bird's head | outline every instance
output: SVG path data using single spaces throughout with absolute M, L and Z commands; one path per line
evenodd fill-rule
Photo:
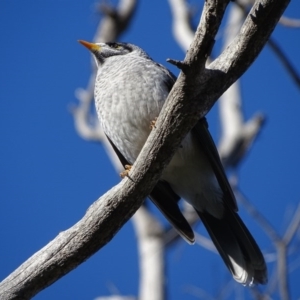
M 92 52 L 95 58 L 96 62 L 98 66 L 104 63 L 106 59 L 113 56 L 122 55 L 126 55 L 130 53 L 134 53 L 138 52 L 139 54 L 143 56 L 147 56 L 147 54 L 140 48 L 132 44 L 126 43 L 109 42 L 105 43 L 92 43 L 82 40 L 77 41 L 87 48 Z

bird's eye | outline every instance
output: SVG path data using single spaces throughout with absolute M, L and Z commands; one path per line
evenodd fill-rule
M 121 49 L 122 48 L 121 45 L 120 45 L 117 43 L 107 43 L 109 47 L 110 47 L 114 49 Z

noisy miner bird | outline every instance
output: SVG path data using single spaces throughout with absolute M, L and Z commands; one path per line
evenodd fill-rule
M 236 281 L 244 285 L 263 284 L 267 283 L 267 270 L 263 255 L 254 239 L 237 213 L 237 204 L 221 163 L 217 150 L 208 129 L 205 118 L 202 118 L 185 138 L 169 164 L 163 172 L 160 180 L 152 191 L 149 197 L 186 241 L 193 244 L 195 240 L 193 231 L 178 207 L 178 202 L 181 197 L 194 207 L 222 258 L 224 262 Z M 127 43 L 91 43 L 80 40 L 79 42 L 90 50 L 94 56 L 98 67 L 94 93 L 97 113 L 103 129 L 123 165 L 132 165 L 137 158 L 151 130 L 150 123 L 158 116 L 167 97 L 176 80 L 175 76 L 167 69 L 154 61 L 140 47 Z

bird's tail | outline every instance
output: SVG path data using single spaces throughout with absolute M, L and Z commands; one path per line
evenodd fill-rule
M 222 258 L 224 262 L 236 281 L 244 285 L 250 286 L 254 284 L 267 284 L 267 270 L 264 258 L 257 244 L 254 239 L 237 213 L 228 208 L 225 207 L 224 213 L 222 219 L 218 219 L 206 212 L 198 212 L 199 215 L 211 238 Z

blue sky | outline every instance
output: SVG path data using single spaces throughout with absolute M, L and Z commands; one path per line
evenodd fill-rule
M 91 66 L 89 53 L 77 43 L 78 39 L 92 40 L 100 17 L 94 11 L 95 1 L 44 0 L 40 1 L 14 1 L 2 0 L 0 4 L 0 36 L 1 40 L 0 71 L 0 130 L 1 134 L 0 161 L 0 187 L 1 193 L 0 226 L 0 281 L 29 257 L 54 238 L 59 232 L 67 229 L 82 217 L 92 202 L 121 180 L 112 167 L 100 145 L 83 141 L 76 133 L 68 107 L 76 102 L 74 89 L 87 86 Z M 300 198 L 299 181 L 300 149 L 299 132 L 300 92 L 267 46 L 242 79 L 245 115 L 247 119 L 259 110 L 267 116 L 267 122 L 253 148 L 239 168 L 241 189 L 270 221 L 279 232 L 283 232 Z M 82 265 L 36 296 L 35 299 L 90 299 L 118 292 L 123 295 L 136 295 L 138 288 L 138 267 L 136 242 L 132 225 L 129 221 L 108 245 Z M 182 240 L 167 251 L 167 274 L 169 286 L 169 299 L 197 299 L 190 290 L 200 287 L 215 295 L 220 285 L 230 277 L 219 257 L 197 246 L 191 247 Z M 164 64 L 177 74 L 176 70 L 165 62 L 166 58 L 182 59 L 184 55 L 171 36 L 171 16 L 167 1 L 140 1 L 134 22 L 120 40 L 137 44 L 143 48 L 156 60 Z M 279 25 L 273 35 L 300 73 L 299 37 L 300 30 L 283 27 Z M 241 208 L 241 215 L 263 250 L 270 252 L 274 249 L 267 238 Z M 217 106 L 209 114 L 210 127 L 216 142 L 220 136 Z M 300 298 L 300 287 L 296 284 L 300 274 L 299 270 L 290 274 L 292 299 Z M 300 18 L 300 3 L 294 0 L 286 12 L 289 17 Z M 244 293 L 246 288 L 240 288 L 239 292 Z

